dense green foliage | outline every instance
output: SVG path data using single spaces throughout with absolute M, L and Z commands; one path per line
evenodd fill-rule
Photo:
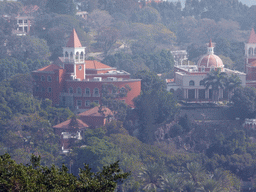
M 165 82 L 155 74 L 162 73 L 162 77 L 173 78 L 172 72 L 175 60 L 169 50 L 187 49 L 189 60 L 196 63 L 198 58 L 205 53 L 205 44 L 211 38 L 216 44 L 215 53 L 222 58 L 226 67 L 243 71 L 244 43 L 255 20 L 255 7 L 250 8 L 234 0 L 213 1 L 209 0 L 187 0 L 183 10 L 179 1 L 175 3 L 166 1 L 158 3 L 132 0 L 20 0 L 16 2 L 0 2 L 0 15 L 9 15 L 9 18 L 1 17 L 0 23 L 0 154 L 10 153 L 16 163 L 7 155 L 1 156 L 0 190 L 41 191 L 109 191 L 117 190 L 126 192 L 143 191 L 240 191 L 240 179 L 246 181 L 255 178 L 255 170 L 256 147 L 253 143 L 256 133 L 252 130 L 244 130 L 241 124 L 232 122 L 215 124 L 191 121 L 188 116 L 174 117 L 178 114 L 179 108 L 172 94 L 166 91 Z M 50 100 L 38 100 L 32 96 L 32 78 L 28 73 L 47 65 L 62 55 L 62 49 L 66 44 L 73 28 L 75 28 L 81 42 L 86 48 L 89 58 L 96 58 L 106 64 L 131 73 L 132 77 L 142 79 L 142 94 L 134 100 L 135 108 L 131 109 L 121 101 L 115 102 L 115 99 L 122 99 L 129 91 L 129 86 L 122 92 L 112 85 L 103 85 L 103 104 L 114 110 L 116 120 L 98 129 L 87 129 L 83 134 L 83 139 L 71 142 L 71 152 L 66 155 L 60 155 L 59 137 L 55 135 L 52 126 L 64 121 L 71 117 L 75 117 L 69 109 L 52 107 Z M 210 75 L 205 81 L 206 86 L 215 86 L 217 96 L 219 87 L 225 87 L 225 91 L 229 92 L 230 108 L 228 112 L 230 119 L 255 117 L 255 109 L 256 93 L 254 89 L 246 88 L 235 88 L 240 84 L 235 76 L 225 78 L 218 72 Z M 29 13 L 34 17 L 29 35 L 19 37 L 11 32 L 17 27 L 17 21 L 14 15 L 21 14 L 26 10 L 32 10 L 31 5 L 39 6 L 38 11 Z M 117 159 L 122 170 L 132 173 L 122 185 L 117 181 L 128 176 L 121 173 L 116 163 Z M 32 157 L 33 163 L 26 166 L 32 153 L 42 156 L 41 162 L 43 166 L 39 165 L 37 157 Z M 79 11 L 88 11 L 87 20 L 75 15 L 77 6 Z M 63 162 L 76 177 L 68 173 L 67 167 L 58 168 Z M 87 166 L 83 169 L 84 163 L 89 164 L 92 170 Z M 7 163 L 10 167 L 6 168 Z
M 11 191 L 43 191 L 47 192 L 52 191 L 69 191 L 100 192 L 104 191 L 106 192 L 110 192 L 114 191 L 117 186 L 117 183 L 121 183 L 125 179 L 128 177 L 129 173 L 122 173 L 119 168 L 118 161 L 108 166 L 103 167 L 102 171 L 96 173 L 92 172 L 88 165 L 84 165 L 84 168 L 80 169 L 79 177 L 78 178 L 68 172 L 68 168 L 63 165 L 60 169 L 53 165 L 50 167 L 40 165 L 40 158 L 33 155 L 30 160 L 30 164 L 24 165 L 18 164 L 13 160 L 11 159 L 10 155 L 7 154 L 0 156 L 0 190 L 4 192 Z
M 73 114 L 69 109 L 51 107 L 51 100 L 40 101 L 32 97 L 32 79 L 30 75 L 24 74 L 20 74 L 1 82 L 0 87 L 0 129 L 1 135 L 0 137 L 1 153 L 6 152 L 10 153 L 19 163 L 28 163 L 30 153 L 41 154 L 42 158 L 42 163 L 49 165 L 53 163 L 58 164 L 58 159 L 61 158 L 58 154 L 59 149 L 58 142 L 58 137 L 54 134 L 52 126 L 64 121 Z

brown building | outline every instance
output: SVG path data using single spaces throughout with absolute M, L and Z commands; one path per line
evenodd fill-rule
M 113 114 L 111 110 L 105 107 L 95 107 L 77 115 L 80 117 L 77 119 L 73 118 L 54 126 L 53 125 L 54 131 L 54 133 L 60 137 L 60 143 L 63 151 L 64 150 L 69 149 L 72 142 L 76 140 L 81 140 L 84 131 L 89 128 L 97 128 L 103 126 L 107 123 L 113 120 Z
M 52 100 L 54 105 L 68 106 L 72 109 L 78 109 L 79 112 L 83 112 L 90 107 L 90 103 L 94 102 L 100 104 L 101 104 L 102 92 L 102 88 L 104 85 L 111 84 L 122 90 L 127 91 L 126 97 L 118 98 L 133 108 L 133 99 L 139 95 L 141 90 L 141 79 L 131 79 L 128 72 L 111 67 L 97 61 L 85 60 L 85 47 L 82 46 L 74 29 L 67 44 L 63 49 L 63 57 L 58 58 L 54 63 L 50 65 L 32 72 L 34 83 L 33 96 L 40 98 L 48 98 Z M 130 92 L 125 88 L 130 87 Z

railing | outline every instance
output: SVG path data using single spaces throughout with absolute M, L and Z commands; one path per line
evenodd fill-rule
M 74 63 L 75 61 L 76 60 L 72 59 L 65 58 L 64 61 L 66 63 Z
M 74 96 L 74 94 L 72 93 L 62 93 L 64 92 L 60 93 L 62 97 L 63 96 Z
M 98 94 L 93 94 L 93 97 L 100 97 L 100 96 L 99 92 Z
M 87 94 L 85 93 L 84 92 L 83 97 L 91 97 L 91 94 Z
M 74 97 L 82 97 L 82 92 L 81 94 L 77 93 L 76 94 L 75 92 Z

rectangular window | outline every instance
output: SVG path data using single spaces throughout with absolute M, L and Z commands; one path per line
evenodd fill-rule
M 18 28 L 19 31 L 23 31 L 23 28 L 21 27 Z
M 24 27 L 24 32 L 28 32 L 28 28 L 26 27 Z
M 37 93 L 39 91 L 39 87 L 37 85 L 36 90 Z
M 88 99 L 85 103 L 86 108 L 87 107 L 90 106 L 90 101 Z
M 35 81 L 38 81 L 39 80 L 39 76 L 36 75 L 33 77 Z
M 96 100 L 92 102 L 95 102 L 93 103 L 99 104 L 99 100 Z
M 82 106 L 82 101 L 81 100 L 77 100 L 77 106 Z
M 41 90 L 43 91 L 41 92 L 45 92 L 45 88 L 43 86 Z
M 18 20 L 18 23 L 21 24 L 23 23 L 23 20 Z
M 199 89 L 199 99 L 205 99 L 205 89 Z
M 27 23 L 27 20 L 24 20 L 24 23 Z
M 51 76 L 47 76 L 47 81 L 50 82 L 52 81 L 52 77 Z
M 50 86 L 48 89 L 49 94 L 50 93 L 52 92 L 52 88 Z

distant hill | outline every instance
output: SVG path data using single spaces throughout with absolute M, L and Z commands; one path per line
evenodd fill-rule
M 238 0 L 244 4 L 248 5 L 246 6 L 256 5 L 256 0 Z M 185 4 L 185 2 L 186 0 L 180 0 L 180 3 L 181 1 L 183 8 Z M 176 2 L 179 0 L 168 0 L 168 1 L 172 2 Z
M 247 6 L 256 5 L 256 0 L 238 0 L 244 4 L 249 5 Z

